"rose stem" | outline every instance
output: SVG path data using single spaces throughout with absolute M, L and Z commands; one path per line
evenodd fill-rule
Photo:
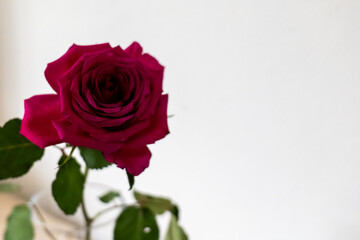
M 58 146 L 54 145 L 54 147 L 60 150 L 62 154 L 62 155 L 67 156 L 67 154 L 65 152 L 64 148 L 62 148 Z
M 126 204 L 118 204 L 111 206 L 97 213 L 91 220 L 93 221 L 103 214 L 107 212 L 113 210 L 111 209 L 121 208 L 127 206 Z
M 82 210 L 86 223 L 86 240 L 90 240 L 91 232 L 91 225 L 93 220 L 89 217 L 88 213 L 85 206 L 84 195 L 84 191 L 83 193 L 81 205 Z M 89 168 L 86 165 L 85 169 L 84 178 L 84 186 L 88 175 Z
M 71 158 L 73 153 L 76 148 L 76 146 L 73 146 L 70 152 L 70 153 L 65 159 L 62 164 L 61 164 L 57 167 L 59 168 L 68 162 Z
M 40 219 L 41 222 L 42 220 L 42 226 L 44 229 L 44 230 L 49 236 L 52 240 L 57 240 L 55 236 L 53 235 L 49 229 L 46 224 L 46 221 L 40 210 L 35 203 L 34 205 L 33 203 L 33 207 L 37 214 Z

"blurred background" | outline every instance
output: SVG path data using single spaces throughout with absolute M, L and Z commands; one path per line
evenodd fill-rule
M 37 94 L 53 93 L 43 74 L 47 63 L 59 58 L 73 44 L 91 44 L 109 42 L 113 46 L 119 45 L 125 48 L 134 41 L 140 42 L 145 51 L 153 55 L 166 67 L 164 89 L 170 96 L 168 113 L 176 115 L 169 122 L 171 135 L 151 146 L 153 156 L 149 168 L 136 179 L 136 190 L 172 197 L 181 207 L 181 223 L 192 240 L 312 240 L 360 240 L 360 2 L 356 0 L 255 0 L 251 1 L 239 0 L 212 1 L 194 0 L 173 1 L 73 0 L 54 1 L 44 0 L 0 0 L 0 125 L 4 124 L 8 119 L 23 116 L 23 100 Z M 44 160 L 36 163 L 29 174 L 16 180 L 23 185 L 21 196 L 28 197 L 41 189 L 50 188 L 50 182 L 54 179 L 59 155 L 57 150 L 48 148 Z M 126 173 L 115 167 L 90 174 L 90 181 L 102 182 L 125 191 L 128 187 Z

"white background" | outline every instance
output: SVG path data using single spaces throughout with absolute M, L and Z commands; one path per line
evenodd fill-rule
M 135 40 L 140 42 L 144 48 L 166 66 L 164 89 L 170 94 L 169 113 L 176 115 L 169 120 L 171 134 L 151 147 L 153 154 L 150 168 L 137 178 L 136 188 L 143 191 L 172 197 L 182 208 L 181 222 L 192 240 L 360 240 L 360 11 L 360 2 L 356 0 L 232 0 L 216 1 L 208 0 L 156 1 L 74 0 L 60 1 L 38 0 L 29 1 L 13 0 L 1 0 L 0 5 L 0 121 L 1 125 L 10 118 L 23 116 L 23 100 L 33 95 L 52 92 L 43 75 L 46 64 L 60 57 L 73 43 L 88 44 L 107 42 L 125 47 Z M 19 180 L 24 186 L 23 195 L 28 196 L 42 188 L 48 188 L 56 173 L 57 151 L 49 149 L 41 162 L 37 162 L 29 174 Z M 127 182 L 123 170 L 114 168 L 91 174 L 89 179 L 106 183 L 126 190 Z

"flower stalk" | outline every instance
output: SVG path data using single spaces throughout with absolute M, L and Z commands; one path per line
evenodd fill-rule
M 70 152 L 70 153 L 65 159 L 58 167 L 59 168 L 67 163 L 71 158 L 73 153 L 76 148 L 76 146 L 73 146 Z
M 89 215 L 88 213 L 85 205 L 84 192 L 83 193 L 81 204 L 81 207 L 82 211 L 86 224 L 86 233 L 85 240 L 90 240 L 91 238 L 91 227 L 93 220 Z M 86 182 L 86 180 L 88 176 L 89 169 L 86 165 L 84 175 L 84 185 Z

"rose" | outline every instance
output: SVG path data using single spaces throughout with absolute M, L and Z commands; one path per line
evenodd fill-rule
M 74 45 L 59 59 L 47 65 L 44 76 L 57 94 L 37 95 L 25 100 L 25 113 L 20 132 L 31 141 L 42 148 L 59 143 L 66 142 L 74 146 L 80 146 L 100 150 L 108 162 L 114 163 L 119 167 L 125 169 L 133 175 L 139 175 L 144 169 L 148 167 L 151 154 L 147 146 L 164 137 L 169 133 L 167 122 L 167 107 L 168 95 L 162 95 L 163 68 L 152 55 L 142 53 L 142 47 L 135 42 L 124 50 L 119 46 L 113 48 L 108 44 L 104 44 L 84 46 Z

